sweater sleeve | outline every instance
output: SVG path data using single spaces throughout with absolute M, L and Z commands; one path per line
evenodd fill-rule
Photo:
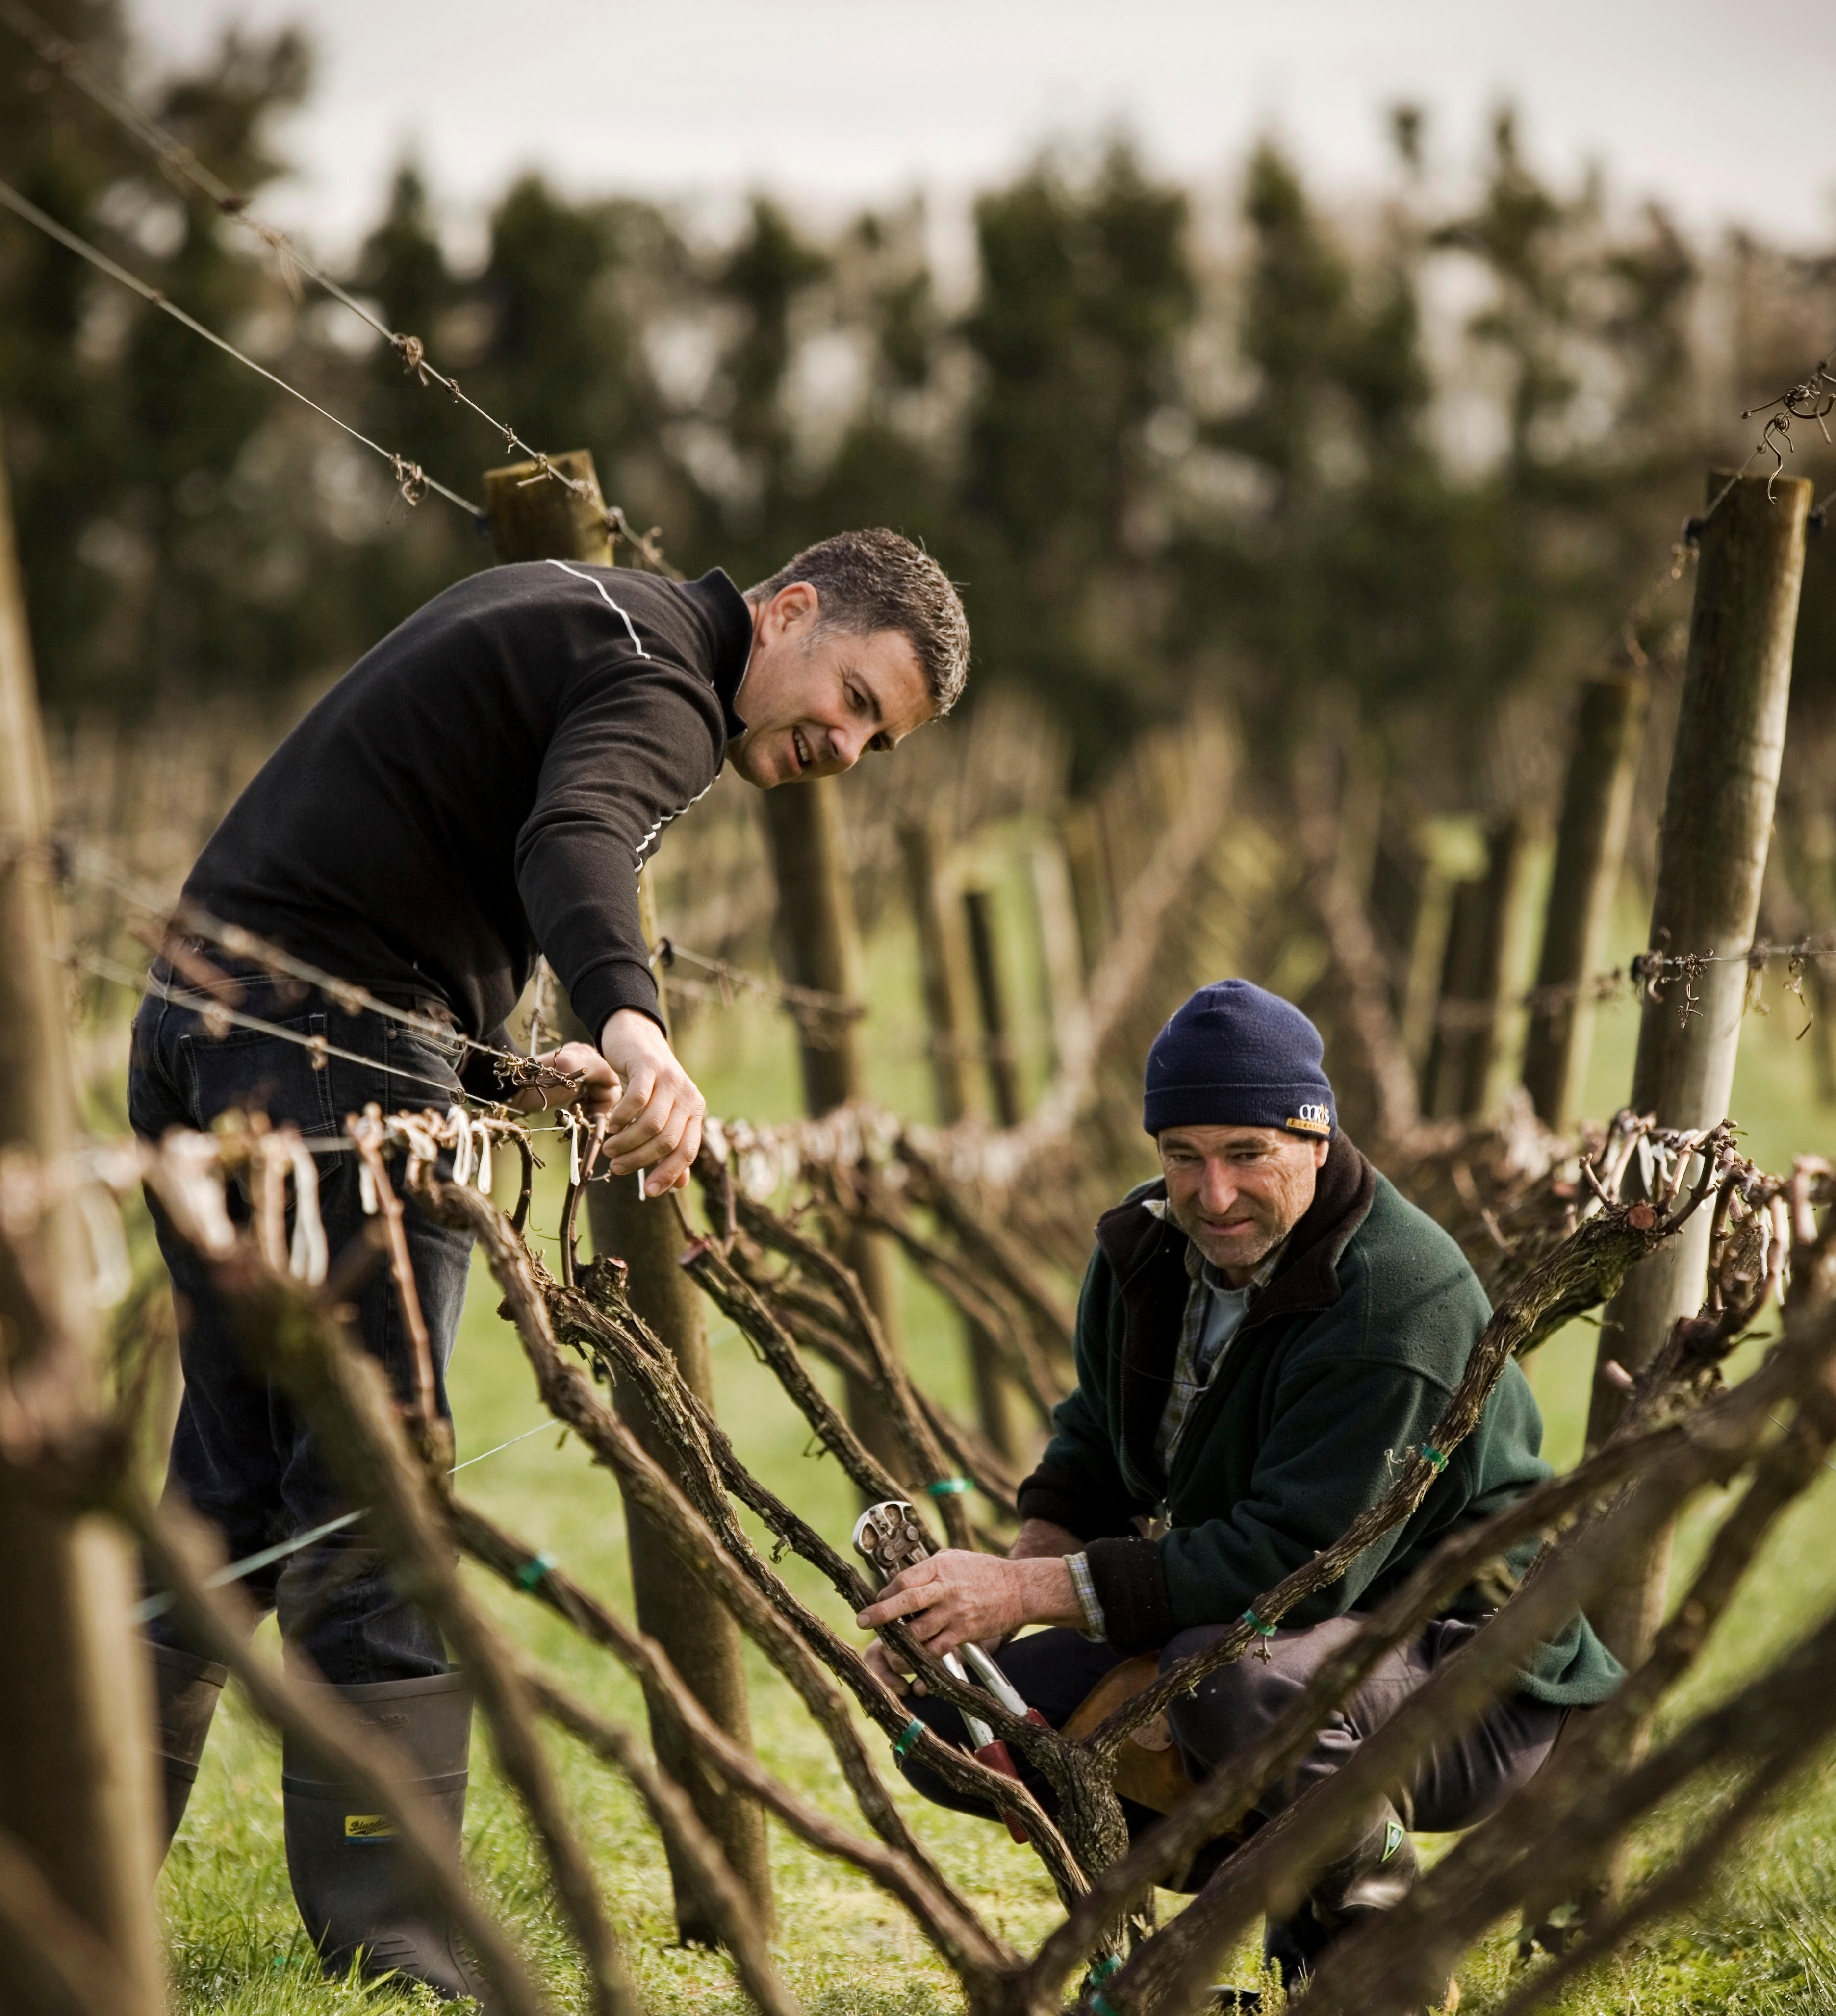
M 585 667 L 568 688 L 542 768 L 535 803 L 517 838 L 516 873 L 519 894 L 533 934 L 593 1037 L 615 1010 L 633 1007 L 658 1020 L 657 992 L 640 924 L 637 875 L 665 824 L 702 795 L 716 776 L 724 742 L 719 701 L 707 680 L 673 660 L 647 650 L 647 664 L 634 670 L 628 657 L 604 659 Z
M 1122 1476 L 1115 1449 L 1114 1434 L 1103 1405 L 1108 1352 L 1108 1323 L 1113 1292 L 1113 1276 L 1100 1250 L 1092 1257 L 1080 1296 L 1074 1343 L 1077 1386 L 1054 1410 L 1052 1436 L 1036 1468 L 1019 1488 L 1018 1508 L 1023 1518 L 1042 1518 L 1063 1527 L 1084 1540 L 1134 1532 L 1133 1517 L 1147 1507 L 1130 1492 Z
M 1106 1539 L 1089 1547 L 1090 1569 L 1114 1649 L 1126 1656 L 1163 1646 L 1180 1629 L 1236 1621 L 1260 1595 L 1341 1538 L 1354 1520 L 1379 1500 L 1394 1481 L 1396 1461 L 1427 1438 L 1448 1398 L 1441 1383 L 1393 1363 L 1331 1359 L 1304 1364 L 1282 1383 L 1275 1416 L 1257 1456 L 1250 1489 L 1225 1517 L 1174 1528 L 1157 1540 Z M 1357 1557 L 1343 1577 L 1287 1612 L 1286 1623 L 1312 1624 L 1351 1609 L 1391 1555 L 1429 1521 L 1438 1528 L 1457 1517 L 1467 1492 L 1466 1465 L 1459 1453 L 1413 1517 L 1380 1538 Z

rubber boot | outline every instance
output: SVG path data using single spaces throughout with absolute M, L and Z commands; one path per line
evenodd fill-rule
M 388 1818 L 372 1810 L 373 1803 L 342 1784 L 328 1782 L 288 1736 L 283 1743 L 283 1778 L 285 1841 L 295 1904 L 328 1976 L 343 1976 L 355 1962 L 366 1979 L 392 1976 L 427 1984 L 442 2000 L 475 1996 L 485 2007 L 484 1985 L 456 1945 L 450 1921 L 412 1882 Z M 461 1837 L 467 1791 L 471 1695 L 464 1676 L 451 1672 L 431 1677 L 346 1687 L 314 1687 L 355 1709 L 372 1730 L 412 1758 L 412 1773 L 399 1789 L 456 1851 Z
M 185 1813 L 227 1671 L 225 1666 L 177 1650 L 155 1644 L 149 1647 L 155 1683 L 156 1708 L 164 1802 L 164 1833 L 161 1856 L 168 1850 Z
M 1290 1921 L 1269 1922 L 1265 1931 L 1264 1958 L 1278 1968 L 1284 1988 L 1293 1996 L 1314 1969 L 1319 1955 L 1333 1940 L 1393 1907 L 1412 1889 L 1420 1869 L 1412 1841 L 1395 1808 L 1386 1800 L 1369 1827 L 1347 1851 L 1317 1876 L 1300 1911 Z M 1441 2009 L 1451 2010 L 1458 2003 L 1458 1985 L 1452 1982 Z

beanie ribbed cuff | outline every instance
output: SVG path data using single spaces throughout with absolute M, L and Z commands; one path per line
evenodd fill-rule
M 1157 1086 L 1144 1096 L 1144 1127 L 1150 1135 L 1176 1125 L 1238 1125 L 1281 1128 L 1310 1138 L 1330 1139 L 1335 1129 L 1335 1118 L 1329 1094 L 1317 1078 L 1287 1085 L 1253 1085 L 1202 1083 Z

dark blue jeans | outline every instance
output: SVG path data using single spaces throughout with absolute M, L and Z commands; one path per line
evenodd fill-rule
M 285 992 L 264 975 L 238 970 L 240 1011 L 363 1057 L 361 1064 L 333 1056 L 316 1070 L 312 1053 L 297 1042 L 236 1027 L 213 1036 L 197 1012 L 149 994 L 135 1018 L 129 1079 L 129 1119 L 136 1133 L 156 1140 L 172 1126 L 205 1130 L 218 1114 L 236 1108 L 294 1126 L 311 1142 L 341 1139 L 344 1118 L 374 1100 L 385 1111 L 446 1107 L 460 1096 L 457 1040 L 448 1045 L 375 1015 L 348 1016 L 318 995 Z M 351 1510 L 298 1412 L 251 1358 L 205 1267 L 154 1208 L 157 1238 L 173 1283 L 184 1386 L 165 1486 L 215 1527 L 232 1561 L 290 1539 Z M 276 1608 L 283 1633 L 334 1684 L 355 1685 L 428 1676 L 447 1669 L 438 1629 L 395 1590 L 361 1521 L 247 1576 L 243 1584 L 259 1609 Z M 471 1240 L 405 1202 L 406 1226 L 417 1288 L 432 1347 L 438 1408 L 446 1413 L 444 1375 L 461 1309 Z M 353 1297 L 360 1337 L 403 1399 L 413 1392 L 412 1354 L 387 1265 L 373 1267 Z M 317 1154 L 320 1207 L 333 1265 L 363 1226 L 355 1156 L 348 1152 Z M 148 1626 L 153 1642 L 190 1651 L 169 1612 Z M 247 1198 L 232 1192 L 231 1215 L 246 1221 Z

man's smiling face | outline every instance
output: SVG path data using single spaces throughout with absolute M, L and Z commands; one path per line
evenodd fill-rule
M 884 630 L 863 635 L 820 626 L 817 591 L 806 583 L 793 583 L 755 609 L 752 654 L 734 704 L 747 728 L 727 754 L 739 774 L 759 788 L 838 773 L 850 768 L 868 748 L 888 749 L 932 715 L 930 697 L 920 661 L 910 639 L 901 631 Z
M 1297 1222 L 1313 1200 L 1317 1173 L 1327 1158 L 1329 1143 L 1299 1139 L 1282 1129 L 1252 1126 L 1189 1125 L 1164 1129 L 1156 1138 L 1167 1185 L 1169 1214 L 1206 1259 L 1239 1287 Z

